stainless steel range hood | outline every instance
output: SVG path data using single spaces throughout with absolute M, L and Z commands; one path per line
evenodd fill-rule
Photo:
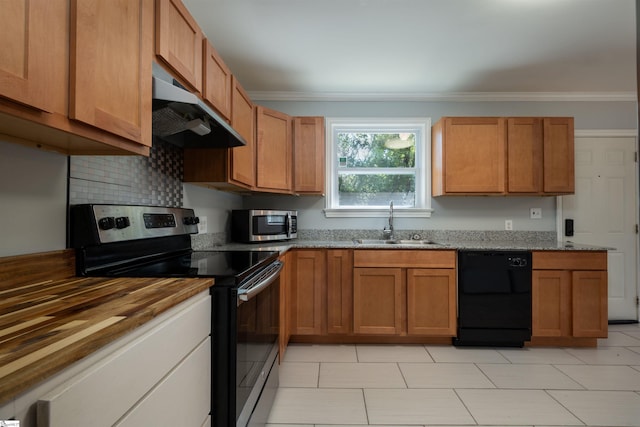
M 194 94 L 185 89 L 155 63 L 153 73 L 152 131 L 153 135 L 167 142 L 186 148 L 218 148 L 244 146 L 246 142 L 241 135 L 237 132 L 221 117 Z

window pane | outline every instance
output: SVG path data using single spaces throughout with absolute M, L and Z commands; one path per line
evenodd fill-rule
M 340 168 L 392 168 L 415 167 L 415 145 L 416 137 L 415 133 L 368 133 L 342 132 L 338 133 L 337 150 Z
M 352 206 L 357 206 L 384 207 L 388 206 L 390 201 L 394 201 L 394 206 L 401 207 L 415 207 L 415 175 L 401 174 L 358 174 L 340 173 L 338 179 L 338 187 L 339 206 L 343 207 Z

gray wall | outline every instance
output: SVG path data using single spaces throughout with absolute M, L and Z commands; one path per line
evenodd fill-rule
M 0 141 L 0 256 L 7 256 L 64 249 L 66 244 L 66 228 L 67 156 Z

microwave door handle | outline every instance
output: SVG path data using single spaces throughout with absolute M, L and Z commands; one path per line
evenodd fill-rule
M 292 222 L 291 213 L 289 212 L 287 212 L 286 217 L 286 223 L 285 225 L 287 237 L 289 238 L 291 237 L 292 229 Z

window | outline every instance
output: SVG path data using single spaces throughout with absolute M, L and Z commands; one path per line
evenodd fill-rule
M 327 193 L 325 215 L 329 217 L 374 217 L 388 215 L 389 203 L 393 201 L 395 213 L 399 216 L 418 217 L 430 217 L 430 118 L 400 118 L 334 119 L 328 118 L 326 122 L 327 130 Z

